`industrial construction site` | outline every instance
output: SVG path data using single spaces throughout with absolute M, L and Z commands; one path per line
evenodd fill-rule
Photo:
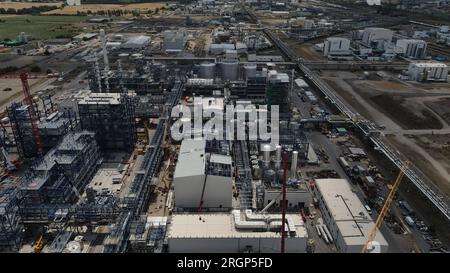
M 33 3 L 8 2 L 0 15 L 0 253 L 398 253 L 448 253 L 450 244 L 450 93 L 449 74 L 450 56 L 449 1 L 382 1 L 381 7 L 369 5 L 364 1 L 301 0 L 227 1 L 217 0 L 175 1 L 121 5 L 111 1 L 104 5 L 73 0 L 66 2 L 38 3 L 43 10 L 38 14 L 18 13 L 21 9 L 33 7 Z

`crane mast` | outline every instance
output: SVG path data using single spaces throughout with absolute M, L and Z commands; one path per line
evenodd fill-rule
M 389 191 L 388 197 L 387 197 L 379 215 L 378 216 L 374 226 L 372 228 L 369 234 L 366 242 L 362 250 L 362 253 L 366 253 L 368 249 L 368 245 L 375 239 L 376 234 L 380 227 L 384 219 L 384 218 L 388 211 L 396 193 L 399 187 L 401 181 L 404 175 L 410 164 L 410 161 L 406 160 L 403 164 L 390 192 Z
M 34 110 L 32 98 L 30 92 L 30 88 L 28 82 L 28 76 L 26 73 L 22 73 L 21 72 L 20 77 L 22 83 L 25 100 L 29 107 L 28 108 L 29 115 L 31 120 L 32 132 L 36 147 L 38 156 L 44 155 L 43 154 L 43 148 L 41 140 L 40 135 L 39 129 L 37 123 L 38 123 L 38 119 Z

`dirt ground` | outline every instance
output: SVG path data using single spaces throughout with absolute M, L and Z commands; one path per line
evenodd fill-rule
M 321 71 L 322 75 L 325 81 L 332 87 L 357 111 L 367 118 L 373 120 L 380 125 L 384 125 L 387 129 L 394 130 L 405 129 L 403 130 L 420 129 L 441 129 L 448 124 L 442 124 L 442 119 L 435 113 L 433 108 L 428 106 L 423 99 L 432 100 L 434 96 L 450 94 L 450 87 L 446 89 L 438 88 L 430 88 L 426 90 L 411 82 L 403 82 L 395 79 L 387 80 L 382 79 L 376 80 L 367 80 L 362 78 L 362 73 L 354 73 L 346 71 Z
M 432 109 L 433 109 L 433 111 L 443 118 L 449 125 L 450 123 L 450 98 L 445 98 L 434 101 L 424 103 Z
M 424 149 L 428 151 L 433 157 L 440 161 L 447 171 L 450 173 L 450 135 L 446 134 L 445 135 L 426 135 L 414 136 L 414 140 Z
M 367 118 L 384 127 L 382 131 L 392 145 L 408 158 L 446 194 L 450 196 L 450 85 L 429 83 L 404 82 L 396 79 L 394 75 L 387 72 L 388 78 L 372 77 L 366 80 L 363 72 L 337 71 L 320 71 L 321 76 L 348 104 L 352 108 Z
M 425 108 L 419 103 L 411 99 L 405 99 L 400 96 L 394 96 L 386 94 L 370 97 L 372 101 L 380 107 L 380 109 L 405 129 L 442 129 L 443 125 L 435 116 L 431 111 Z
M 285 36 L 280 35 L 280 36 L 284 42 L 288 44 L 290 48 L 294 50 L 298 55 L 300 57 L 306 60 L 307 61 L 321 61 L 325 60 L 321 53 L 313 48 L 314 44 L 315 43 L 308 43 L 310 42 L 303 43 L 298 41 L 294 39 L 289 38 Z
M 154 10 L 157 8 L 165 7 L 166 3 L 162 2 L 156 2 L 154 3 L 147 3 L 125 4 L 84 4 L 80 6 L 67 6 L 62 9 L 53 10 L 43 13 L 44 14 L 55 15 L 53 14 L 70 15 L 74 15 L 78 12 L 87 12 L 89 9 L 91 12 L 95 12 L 109 10 L 129 10 L 127 11 L 139 10 L 140 12 L 144 12 L 150 10 Z
M 387 136 L 388 140 L 402 153 L 410 160 L 426 175 L 430 178 L 433 183 L 441 189 L 448 196 L 450 196 L 450 165 L 449 148 L 445 145 L 441 145 L 447 147 L 442 151 L 436 147 L 440 146 L 437 144 L 429 143 L 429 137 L 434 138 L 434 136 L 428 135 L 424 136 L 411 136 L 407 137 L 403 136 Z M 449 135 L 442 135 L 441 137 L 449 139 Z

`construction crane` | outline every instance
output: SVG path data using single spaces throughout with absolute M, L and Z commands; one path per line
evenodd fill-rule
M 374 226 L 372 228 L 368 236 L 366 243 L 365 243 L 361 252 L 366 253 L 368 249 L 368 245 L 373 242 L 376 236 L 376 234 L 380 227 L 389 209 L 392 202 L 401 182 L 406 170 L 407 170 L 410 164 L 410 160 L 409 162 L 408 160 L 404 162 L 396 179 L 391 190 L 390 191 L 387 197 L 379 215 L 378 216 Z
M 285 253 L 285 236 L 286 236 L 285 232 L 286 222 L 285 224 L 286 212 L 286 184 L 287 164 L 287 154 L 283 152 L 283 158 L 282 156 L 283 164 L 283 172 L 282 191 L 282 218 L 281 237 L 281 253 Z
M 42 250 L 44 246 L 44 238 L 42 233 L 39 238 L 35 243 L 34 248 L 34 253 L 40 253 Z
M 31 120 L 32 132 L 36 147 L 38 156 L 42 156 L 43 154 L 43 146 L 41 140 L 39 129 L 37 123 L 38 123 L 38 119 L 35 112 L 33 105 L 32 97 L 30 92 L 30 88 L 28 82 L 28 75 L 25 73 L 20 73 L 20 78 L 22 82 L 23 91 L 26 103 L 28 104 L 28 109 L 29 115 Z

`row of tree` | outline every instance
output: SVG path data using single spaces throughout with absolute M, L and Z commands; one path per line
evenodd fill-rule
M 46 6 L 34 6 L 29 8 L 25 8 L 19 9 L 10 8 L 4 9 L 6 8 L 0 8 L 0 14 L 21 14 L 19 15 L 26 14 L 40 14 L 41 12 L 45 12 L 57 9 L 59 8 L 56 6 L 50 6 L 44 5 Z
M 93 11 L 89 10 L 85 11 L 77 11 L 77 15 L 80 16 L 93 15 L 106 16 L 110 17 L 115 16 L 122 16 L 130 14 L 135 17 L 139 16 L 144 13 L 140 10 L 136 9 L 138 10 L 117 9 L 111 10 L 107 9 L 109 10 L 103 10 Z M 153 11 L 154 10 L 147 10 L 147 14 L 159 14 L 160 10 L 164 10 L 166 8 L 164 7 L 160 7 L 162 8 L 157 8 Z

